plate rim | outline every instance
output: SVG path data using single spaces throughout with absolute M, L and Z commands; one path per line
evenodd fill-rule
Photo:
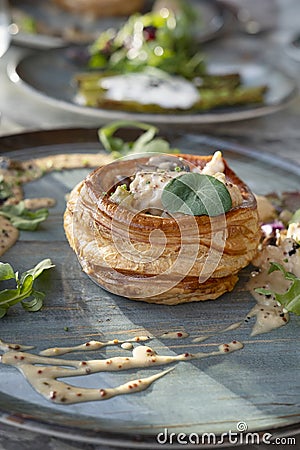
M 81 428 L 76 434 L 74 428 L 49 421 L 39 420 L 27 414 L 17 413 L 5 410 L 4 406 L 0 404 L 0 423 L 20 428 L 49 436 L 94 444 L 114 445 L 120 448 L 157 449 L 161 448 L 161 444 L 153 443 L 154 435 L 150 434 L 140 434 L 136 432 L 116 433 Z M 73 142 L 79 142 L 76 138 L 82 134 L 82 142 L 91 143 L 99 143 L 100 150 L 102 147 L 97 137 L 98 127 L 68 127 L 66 128 L 56 128 L 22 132 L 0 137 L 1 150 L 0 154 L 37 147 L 69 144 Z M 199 134 L 194 132 L 185 132 L 179 131 L 176 135 L 181 136 L 188 135 L 203 136 L 203 141 L 219 147 L 223 143 L 223 149 L 247 156 L 256 156 L 261 162 L 272 163 L 276 166 L 288 170 L 292 170 L 294 174 L 300 176 L 300 163 L 294 162 L 277 155 L 268 154 L 267 159 L 262 152 L 221 139 Z M 292 436 L 300 434 L 300 421 L 287 425 L 276 425 L 257 431 L 262 434 L 272 430 L 273 437 Z M 165 444 L 165 448 L 174 449 L 183 448 L 175 443 L 171 445 Z M 63 142 L 59 139 L 65 134 L 70 138 Z M 230 447 L 232 443 L 223 443 L 222 447 Z M 184 448 L 191 449 L 195 446 L 187 444 Z M 201 448 L 210 448 L 211 446 L 202 445 Z M 7 394 L 0 393 L 3 398 Z M 54 141 L 48 140 L 54 137 Z M 70 414 L 63 411 L 62 414 Z M 169 133 L 164 131 L 165 136 Z
M 129 433 L 123 435 L 119 433 L 117 438 L 114 432 L 106 433 L 106 437 L 99 436 L 98 431 L 88 431 L 82 434 L 75 433 L 74 427 L 70 436 L 70 428 L 65 427 L 58 424 L 50 424 L 38 422 L 27 417 L 22 418 L 20 415 L 11 415 L 7 416 L 0 411 L 0 423 L 20 428 L 29 431 L 45 435 L 50 437 L 59 438 L 85 443 L 92 444 L 113 445 L 119 448 L 157 450 L 162 448 L 161 444 L 153 442 L 154 435 L 146 435 L 132 434 L 130 437 Z M 293 425 L 270 428 L 257 433 L 261 435 L 272 431 L 272 438 L 293 437 L 300 434 L 300 428 L 299 423 Z M 175 444 L 164 444 L 164 448 L 178 450 L 182 448 L 182 444 Z M 232 448 L 232 444 L 228 442 L 224 441 L 221 446 L 215 445 L 214 448 Z M 190 450 L 195 448 L 195 444 L 187 444 L 184 447 Z M 211 448 L 210 444 L 203 444 L 200 448 Z M 36 428 L 36 424 L 41 425 Z M 101 435 L 105 434 L 101 430 Z M 56 429 L 50 428 L 54 426 Z

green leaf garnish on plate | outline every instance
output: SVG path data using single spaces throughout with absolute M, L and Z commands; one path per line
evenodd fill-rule
M 3 206 L 0 210 L 0 215 L 1 215 L 9 219 L 13 226 L 20 230 L 33 231 L 37 228 L 39 224 L 47 218 L 49 213 L 48 209 L 44 208 L 39 209 L 35 211 L 31 211 L 26 208 L 24 202 L 22 201 L 15 205 L 7 205 Z
M 300 316 L 300 278 L 288 271 L 279 263 L 275 262 L 271 262 L 270 265 L 269 274 L 275 271 L 280 271 L 282 274 L 284 279 L 291 281 L 290 285 L 286 292 L 282 294 L 276 293 L 271 290 L 260 288 L 255 289 L 256 292 L 265 295 L 272 295 L 275 297 L 276 301 L 280 303 L 286 310 Z
M 156 127 L 145 123 L 134 121 L 116 121 L 105 126 L 99 129 L 98 134 L 100 140 L 105 149 L 112 154 L 114 158 L 118 158 L 134 154 L 158 152 L 159 153 L 174 153 L 178 151 L 175 149 L 171 149 L 169 142 L 161 138 L 157 138 L 155 137 L 158 131 Z M 137 128 L 144 131 L 135 141 L 125 141 L 114 134 L 119 130 L 126 127 Z
M 161 198 L 164 209 L 170 213 L 180 213 L 197 216 L 204 215 L 214 217 L 225 213 L 231 209 L 232 205 L 231 195 L 224 184 L 212 176 L 196 173 L 187 173 L 173 179 L 164 187 Z
M 10 307 L 18 303 L 20 303 L 25 310 L 32 312 L 38 311 L 43 305 L 43 300 L 45 296 L 44 292 L 37 291 L 34 287 L 34 282 L 44 271 L 54 267 L 50 259 L 44 259 L 33 268 L 23 273 L 19 277 L 19 273 L 14 271 L 10 264 L 0 262 L 0 281 L 11 280 L 15 280 L 17 286 L 13 289 L 5 289 L 0 292 L 0 318 L 4 317 Z

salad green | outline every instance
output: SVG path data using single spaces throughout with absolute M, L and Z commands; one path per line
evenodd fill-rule
M 129 154 L 148 153 L 154 152 L 157 153 L 174 153 L 178 151 L 175 149 L 171 149 L 169 142 L 161 138 L 156 138 L 155 136 L 159 130 L 155 127 L 145 123 L 134 121 L 115 121 L 99 129 L 98 134 L 100 140 L 105 149 L 112 154 L 114 158 L 118 158 L 123 157 Z M 115 134 L 118 130 L 125 127 L 132 127 L 145 131 L 138 138 L 133 141 L 126 142 Z
M 39 224 L 47 218 L 49 213 L 48 209 L 44 208 L 39 209 L 35 211 L 31 211 L 26 208 L 23 200 L 17 204 L 5 205 L 0 208 L 0 215 L 5 217 L 9 219 L 13 226 L 20 230 L 32 231 L 36 230 Z
M 159 10 L 153 10 L 143 15 L 139 14 L 132 15 L 119 31 L 110 29 L 102 33 L 90 48 L 90 54 L 89 67 L 120 73 L 126 73 L 134 71 L 141 71 L 148 67 L 154 67 L 173 74 L 177 74 L 189 79 L 204 75 L 206 71 L 203 54 L 199 50 L 194 38 L 195 28 L 197 24 L 197 14 L 192 7 L 181 0 L 176 8 L 166 7 Z
M 43 300 L 45 296 L 44 292 L 37 291 L 34 287 L 34 282 L 44 271 L 54 267 L 50 259 L 45 259 L 32 268 L 24 273 L 23 272 L 19 278 L 19 273 L 14 271 L 11 265 L 7 263 L 0 262 L 0 281 L 15 280 L 17 286 L 13 289 L 5 289 L 0 292 L 0 318 L 4 317 L 10 307 L 18 303 L 20 303 L 25 310 L 32 312 L 40 310 L 43 305 Z M 29 298 L 31 298 L 31 300 L 24 301 Z

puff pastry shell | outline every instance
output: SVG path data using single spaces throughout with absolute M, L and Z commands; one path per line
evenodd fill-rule
M 148 302 L 172 305 L 186 302 L 216 299 L 224 293 L 232 290 L 238 280 L 238 272 L 252 260 L 256 252 L 260 237 L 256 200 L 251 191 L 228 166 L 224 159 L 226 180 L 237 185 L 244 199 L 240 206 L 233 208 L 224 215 L 215 217 L 182 215 L 176 218 L 168 218 L 135 212 L 110 201 L 109 191 L 114 184 L 117 175 L 129 176 L 135 173 L 137 164 L 146 162 L 147 158 L 118 161 L 97 169 L 72 190 L 64 216 L 64 226 L 67 238 L 78 257 L 83 269 L 95 282 L 112 293 L 134 299 Z M 203 168 L 212 156 L 179 155 L 193 165 Z

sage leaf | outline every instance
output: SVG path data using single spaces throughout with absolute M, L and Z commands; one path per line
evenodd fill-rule
M 173 179 L 164 187 L 161 198 L 164 209 L 170 213 L 181 213 L 189 215 L 200 216 L 204 215 L 214 217 L 225 213 L 231 209 L 232 205 L 231 195 L 224 184 L 212 176 L 196 173 L 188 173 L 179 176 Z

